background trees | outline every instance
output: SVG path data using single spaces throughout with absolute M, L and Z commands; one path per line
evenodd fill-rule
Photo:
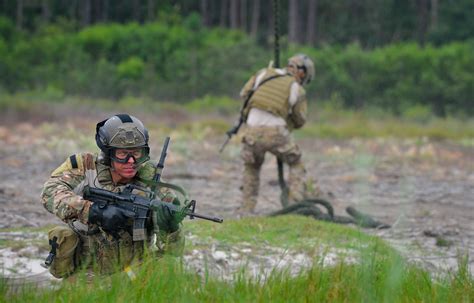
M 256 70 L 267 65 L 272 58 L 274 16 L 271 0 L 183 0 L 179 1 L 153 0 L 0 0 L 0 93 L 11 94 L 24 91 L 46 92 L 47 98 L 59 98 L 65 94 L 117 99 L 127 95 L 184 102 L 207 94 L 236 96 L 243 82 Z M 315 60 L 317 75 L 313 84 L 308 87 L 308 97 L 352 108 L 378 107 L 400 114 L 412 106 L 421 106 L 440 115 L 455 113 L 474 115 L 473 99 L 474 91 L 474 2 L 470 0 L 355 0 L 340 1 L 320 0 L 280 0 L 281 42 L 282 59 L 295 52 L 305 52 Z
M 343 1 L 321 0 L 280 0 L 282 33 L 287 33 L 289 42 L 318 46 L 326 44 L 343 44 L 358 42 L 364 49 L 404 41 L 417 41 L 421 46 L 428 42 L 439 44 L 472 38 L 474 33 L 474 2 L 470 0 L 349 0 Z M 196 12 L 200 13 L 203 26 L 209 27 L 224 27 L 241 30 L 258 37 L 261 42 L 266 40 L 273 27 L 272 18 L 272 0 L 174 0 L 50 0 L 0 0 L 0 14 L 14 20 L 18 28 L 34 30 L 41 24 L 63 20 L 74 23 L 77 29 L 97 23 L 110 22 L 124 23 L 134 21 L 140 23 L 152 21 L 162 21 L 176 14 L 185 17 Z

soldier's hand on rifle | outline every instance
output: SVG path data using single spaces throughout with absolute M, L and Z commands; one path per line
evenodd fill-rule
M 135 216 L 135 213 L 131 211 L 123 209 L 114 205 L 110 205 L 98 203 L 93 203 L 89 211 L 89 223 L 96 224 L 100 226 L 107 232 L 114 233 L 131 225 L 129 221 Z
M 179 225 L 183 220 L 185 216 L 184 208 L 180 211 L 172 211 L 171 207 L 167 206 L 168 203 L 164 203 L 159 207 L 155 209 L 157 221 L 160 230 L 170 233 L 176 232 L 179 228 Z M 180 206 L 179 200 L 175 199 L 172 204 L 170 202 L 170 206 Z

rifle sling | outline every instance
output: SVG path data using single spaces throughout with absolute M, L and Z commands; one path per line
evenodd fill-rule
M 160 188 L 162 187 L 169 188 L 178 192 L 183 195 L 185 201 L 189 201 L 189 199 L 188 195 L 185 190 L 181 187 L 180 186 L 169 183 L 167 183 L 159 181 L 158 182 L 151 180 L 140 179 L 140 181 L 148 186 L 154 186 Z

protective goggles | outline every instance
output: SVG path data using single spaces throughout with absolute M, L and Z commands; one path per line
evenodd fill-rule
M 149 160 L 149 148 L 147 147 L 141 147 L 143 148 L 123 149 L 112 149 L 111 152 L 110 158 L 115 161 L 121 163 L 125 163 L 129 162 L 130 158 L 133 158 L 135 164 L 136 163 L 142 163 L 148 160 Z

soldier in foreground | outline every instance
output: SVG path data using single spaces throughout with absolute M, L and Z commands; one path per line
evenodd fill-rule
M 115 193 L 123 191 L 125 187 L 131 185 L 143 188 L 149 188 L 157 169 L 149 160 L 148 132 L 141 121 L 134 117 L 126 114 L 119 114 L 96 124 L 96 142 L 101 151 L 99 155 L 87 153 L 73 155 L 54 171 L 49 179 L 45 184 L 41 195 L 42 203 L 47 210 L 68 224 L 68 226 L 58 226 L 49 231 L 49 242 L 51 246 L 51 252 L 46 264 L 50 266 L 50 272 L 57 278 L 66 277 L 74 273 L 80 268 L 95 268 L 101 273 L 107 274 L 125 268 L 142 257 L 148 246 L 159 253 L 172 252 L 180 253 L 185 243 L 180 231 L 180 224 L 184 217 L 183 213 L 172 212 L 166 207 L 154 208 L 153 224 L 159 227 L 153 227 L 152 221 L 143 219 L 144 227 L 136 236 L 134 223 L 137 217 L 136 213 L 112 204 L 96 203 L 83 198 L 89 188 L 106 190 Z M 166 188 L 153 189 L 153 195 L 161 201 L 180 205 L 179 201 L 174 194 Z
M 305 91 L 303 87 L 313 79 L 314 73 L 314 65 L 311 59 L 303 54 L 297 54 L 290 58 L 286 68 L 282 69 L 268 68 L 261 70 L 249 79 L 242 89 L 240 95 L 245 102 L 242 112 L 243 119 L 246 125 L 242 140 L 243 146 L 241 155 L 244 162 L 243 185 L 243 200 L 239 212 L 243 214 L 253 213 L 257 202 L 259 187 L 259 176 L 266 152 L 270 152 L 289 165 L 288 191 L 288 203 L 293 204 L 305 199 L 305 179 L 306 171 L 301 159 L 302 154 L 298 146 L 292 139 L 291 131 L 302 127 L 306 123 L 307 103 Z

